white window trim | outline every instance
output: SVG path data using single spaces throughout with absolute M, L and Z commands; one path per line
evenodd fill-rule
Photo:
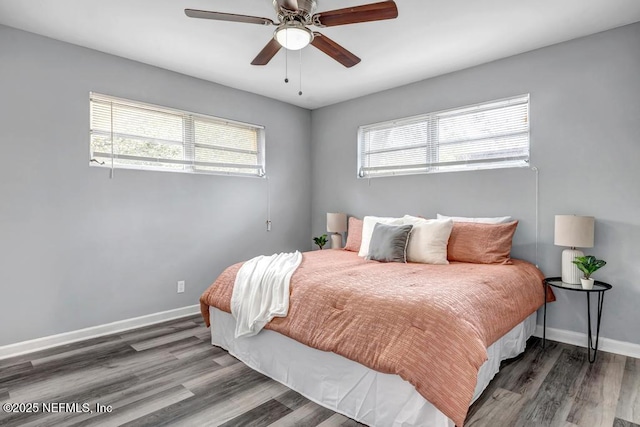
M 99 152 L 92 152 L 91 146 L 89 152 L 89 163 L 91 167 L 97 167 L 113 169 L 127 169 L 212 175 L 266 178 L 265 151 L 265 126 L 253 124 L 158 105 L 93 92 L 89 92 L 91 108 L 94 100 L 107 103 L 111 102 L 134 107 L 140 109 L 149 109 L 150 111 L 182 116 L 185 130 L 182 141 L 170 140 L 90 129 L 90 135 L 98 134 L 112 138 L 119 137 L 132 138 L 170 145 L 179 145 L 184 146 L 186 160 L 175 160 L 159 159 L 151 157 L 128 155 Z M 195 143 L 193 128 L 194 118 L 225 125 L 254 129 L 258 131 L 257 150 L 249 150 L 230 147 Z M 215 149 L 232 152 L 250 154 L 256 154 L 258 160 L 257 165 L 249 165 L 212 162 L 201 162 L 195 160 L 195 147 L 207 149 Z M 124 164 L 114 165 L 113 158 L 127 160 L 137 160 L 149 162 L 180 164 L 187 166 L 220 167 L 255 170 L 254 174 L 203 170 L 202 169 L 188 168 L 178 170 L 146 165 L 130 165 Z M 111 158 L 112 161 L 99 162 L 95 157 L 103 158 Z M 89 112 L 91 117 L 94 112 Z
M 366 179 L 402 175 L 458 172 L 507 168 L 523 168 L 530 167 L 531 148 L 530 129 L 530 93 L 516 96 L 423 114 L 381 122 L 360 126 L 358 130 L 357 157 L 357 167 L 356 174 L 358 178 Z M 492 138 L 473 138 L 442 142 L 432 141 L 432 137 L 437 138 L 437 120 L 441 117 L 450 117 L 495 109 L 497 105 L 503 107 L 526 104 L 527 127 L 526 131 L 500 135 L 500 137 L 505 137 L 519 135 L 526 135 L 528 144 L 528 155 L 501 157 L 493 161 L 489 159 L 483 159 L 443 162 L 438 162 L 438 146 L 443 145 L 449 145 Z M 429 134 L 428 141 L 403 146 L 378 149 L 365 152 L 365 132 L 400 127 L 422 122 L 428 123 Z M 427 147 L 427 156 L 425 163 L 405 165 L 370 167 L 363 167 L 365 155 L 385 153 L 418 148 Z M 464 165 L 465 164 L 485 164 L 489 166 L 484 168 L 456 169 L 446 168 L 446 166 Z M 382 171 L 387 169 L 390 172 L 370 175 L 365 172 L 370 171 Z

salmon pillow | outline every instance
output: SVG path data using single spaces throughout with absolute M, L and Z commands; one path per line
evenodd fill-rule
M 508 222 L 510 223 L 498 224 L 490 224 L 463 222 L 454 222 L 447 248 L 447 257 L 449 261 L 453 261 L 482 264 L 512 264 L 510 254 L 512 246 L 512 239 L 517 227 L 518 221 Z
M 355 252 L 359 252 L 361 244 L 362 236 L 363 220 L 354 217 L 350 217 L 348 221 L 348 231 L 346 244 L 344 248 L 346 250 Z

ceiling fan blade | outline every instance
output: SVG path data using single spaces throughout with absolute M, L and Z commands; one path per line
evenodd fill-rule
M 185 14 L 189 17 L 193 18 L 208 19 L 214 20 L 247 23 L 266 25 L 276 25 L 271 19 L 259 17 L 218 12 L 189 9 L 185 9 Z
M 276 54 L 281 48 L 281 46 L 276 40 L 272 38 L 267 44 L 260 52 L 251 63 L 253 65 L 266 65 Z
M 362 60 L 334 41 L 318 32 L 314 32 L 314 37 L 311 44 L 315 47 L 340 63 L 349 68 L 359 63 Z
M 375 3 L 359 6 L 322 12 L 318 13 L 313 16 L 313 23 L 318 26 L 323 27 L 328 27 L 356 23 L 376 21 L 397 18 L 398 14 L 397 6 L 394 1 L 382 1 L 384 2 Z

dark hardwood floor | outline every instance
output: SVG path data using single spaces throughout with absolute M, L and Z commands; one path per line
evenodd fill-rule
M 322 407 L 245 366 L 222 350 L 210 345 L 209 330 L 204 327 L 200 318 L 195 316 L 128 332 L 89 340 L 0 361 L 0 403 L 31 403 L 32 413 L 7 413 L 0 409 L 0 426 L 163 426 L 167 425 L 208 426 L 358 426 L 356 422 Z M 524 355 L 504 363 L 501 371 L 470 410 L 465 426 L 540 426 L 639 427 L 640 419 L 640 360 L 602 352 L 594 365 L 587 362 L 585 349 L 552 342 L 543 350 L 539 339 L 532 338 Z M 44 411 L 43 404 L 48 404 L 49 413 Z M 71 402 L 79 405 L 65 408 Z

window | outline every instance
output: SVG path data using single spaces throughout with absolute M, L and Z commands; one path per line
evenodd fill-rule
M 516 97 L 376 124 L 361 126 L 358 131 L 358 177 L 363 178 L 421 173 L 443 172 L 528 166 L 530 149 L 529 134 L 529 95 Z
M 264 176 L 264 127 L 230 121 L 214 117 L 202 115 L 91 93 L 90 98 L 90 139 L 91 165 L 102 165 L 114 168 L 127 168 L 155 170 L 252 176 Z

